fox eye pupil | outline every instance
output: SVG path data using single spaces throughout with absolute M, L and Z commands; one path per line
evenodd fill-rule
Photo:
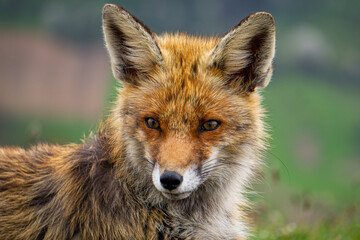
M 145 122 L 147 127 L 153 129 L 159 129 L 160 125 L 159 122 L 154 119 L 150 117 L 146 118 L 145 117 Z
M 207 121 L 201 125 L 200 130 L 201 131 L 212 131 L 218 128 L 220 124 L 220 122 L 216 120 L 211 120 Z

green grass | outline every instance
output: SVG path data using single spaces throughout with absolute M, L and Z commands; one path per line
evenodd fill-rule
M 354 221 L 349 223 L 329 224 L 320 223 L 316 224 L 311 227 L 299 227 L 295 224 L 288 224 L 280 227 L 272 228 L 265 227 L 261 229 L 256 230 L 252 239 L 261 240 L 360 240 L 360 227 L 359 223 Z
M 334 86 L 328 85 L 317 79 L 305 79 L 299 76 L 282 76 L 276 84 L 276 75 L 272 83 L 265 93 L 265 101 L 269 114 L 268 121 L 271 128 L 272 142 L 268 162 L 271 168 L 280 171 L 281 181 L 292 188 L 323 194 L 330 193 L 336 202 L 350 202 L 354 199 L 360 200 L 360 179 L 356 169 L 360 167 L 359 150 L 360 110 L 360 96 L 353 92 L 348 92 L 344 89 L 338 89 Z
M 360 96 L 355 90 L 339 89 L 336 85 L 326 84 L 326 80 L 307 78 L 297 75 L 275 76 L 272 83 L 264 92 L 264 102 L 269 113 L 267 121 L 270 125 L 272 138 L 270 142 L 271 147 L 267 159 L 268 168 L 265 172 L 264 180 L 255 187 L 261 194 L 252 198 L 256 207 L 254 239 L 295 239 L 318 240 L 336 239 L 353 240 L 360 239 L 360 159 L 359 155 L 360 105 Z M 297 149 L 302 143 L 306 148 Z

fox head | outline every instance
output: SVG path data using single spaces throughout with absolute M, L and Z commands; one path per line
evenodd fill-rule
M 159 36 L 121 7 L 109 3 L 103 9 L 103 30 L 107 49 L 110 56 L 113 75 L 122 83 L 117 103 L 110 118 L 114 143 L 122 146 L 121 155 L 130 162 L 124 163 L 127 169 L 136 173 L 138 181 L 154 187 L 155 191 L 167 199 L 176 200 L 187 198 L 191 195 L 214 186 L 225 187 L 235 179 L 241 184 L 245 184 L 260 164 L 259 155 L 264 146 L 263 140 L 265 133 L 262 121 L 262 110 L 260 104 L 259 90 L 267 86 L 271 78 L 275 44 L 275 31 L 274 20 L 270 14 L 262 12 L 251 15 L 242 21 L 224 36 L 219 38 L 210 38 L 189 36 L 185 34 L 166 34 Z

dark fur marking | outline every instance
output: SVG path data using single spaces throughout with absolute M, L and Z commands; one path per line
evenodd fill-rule
M 182 68 L 184 59 L 183 58 L 183 57 L 180 53 L 179 56 L 179 67 Z
M 162 231 L 158 231 L 157 238 L 157 240 L 164 240 L 165 239 L 164 234 Z
M 198 161 L 201 162 L 205 159 L 205 154 L 203 150 L 201 149 L 199 150 Z
M 77 224 L 71 237 L 72 238 L 79 234 L 80 232 L 80 228 L 79 224 Z
M 51 201 L 51 200 L 55 198 L 56 194 L 57 193 L 51 192 L 50 193 L 45 189 L 40 193 L 39 193 L 29 201 L 29 206 L 34 207 L 36 206 L 41 207 L 44 205 L 45 205 Z
M 48 227 L 46 226 L 42 228 L 36 239 L 37 240 L 43 240 L 45 237 L 46 231 L 47 233 Z
M 191 67 L 192 72 L 195 77 L 196 77 L 196 76 L 198 72 L 198 60 L 194 61 L 194 62 Z
M 250 126 L 250 124 L 242 124 L 237 126 L 236 127 L 236 131 L 243 131 L 249 128 Z
M 10 188 L 8 183 L 5 182 L 9 179 L 5 178 L 0 178 L 0 184 L 1 182 L 0 188 L 0 192 L 7 191 L 9 189 L 10 189 L 11 185 Z
M 67 238 L 65 239 L 73 239 L 76 235 L 80 234 L 80 229 L 83 229 L 80 227 L 80 223 L 77 222 L 74 229 L 70 229 L 67 234 Z M 76 215 L 75 212 L 75 210 L 73 210 L 73 212 L 66 220 L 67 226 L 71 226 L 72 225 L 71 222 L 72 222 L 71 219 L 74 219 L 74 215 Z

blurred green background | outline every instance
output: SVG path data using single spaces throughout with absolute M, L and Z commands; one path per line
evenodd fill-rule
M 256 193 L 249 195 L 256 202 L 254 218 L 257 226 L 254 239 L 360 239 L 360 45 L 360 0 L 319 0 L 315 1 L 265 0 L 253 1 L 221 0 L 147 0 L 120 1 L 58 0 L 0 0 L 0 145 L 27 147 L 38 142 L 59 143 L 78 142 L 92 130 L 96 129 L 98 122 L 106 116 L 114 99 L 116 82 L 111 75 L 101 33 L 101 10 L 104 3 L 112 2 L 123 6 L 159 34 L 165 31 L 185 31 L 193 34 L 222 35 L 251 13 L 259 11 L 269 11 L 276 19 L 277 33 L 277 47 L 274 73 L 271 84 L 264 91 L 264 104 L 268 111 L 267 121 L 271 130 L 270 148 L 266 155 L 267 166 L 262 179 L 255 184 Z

